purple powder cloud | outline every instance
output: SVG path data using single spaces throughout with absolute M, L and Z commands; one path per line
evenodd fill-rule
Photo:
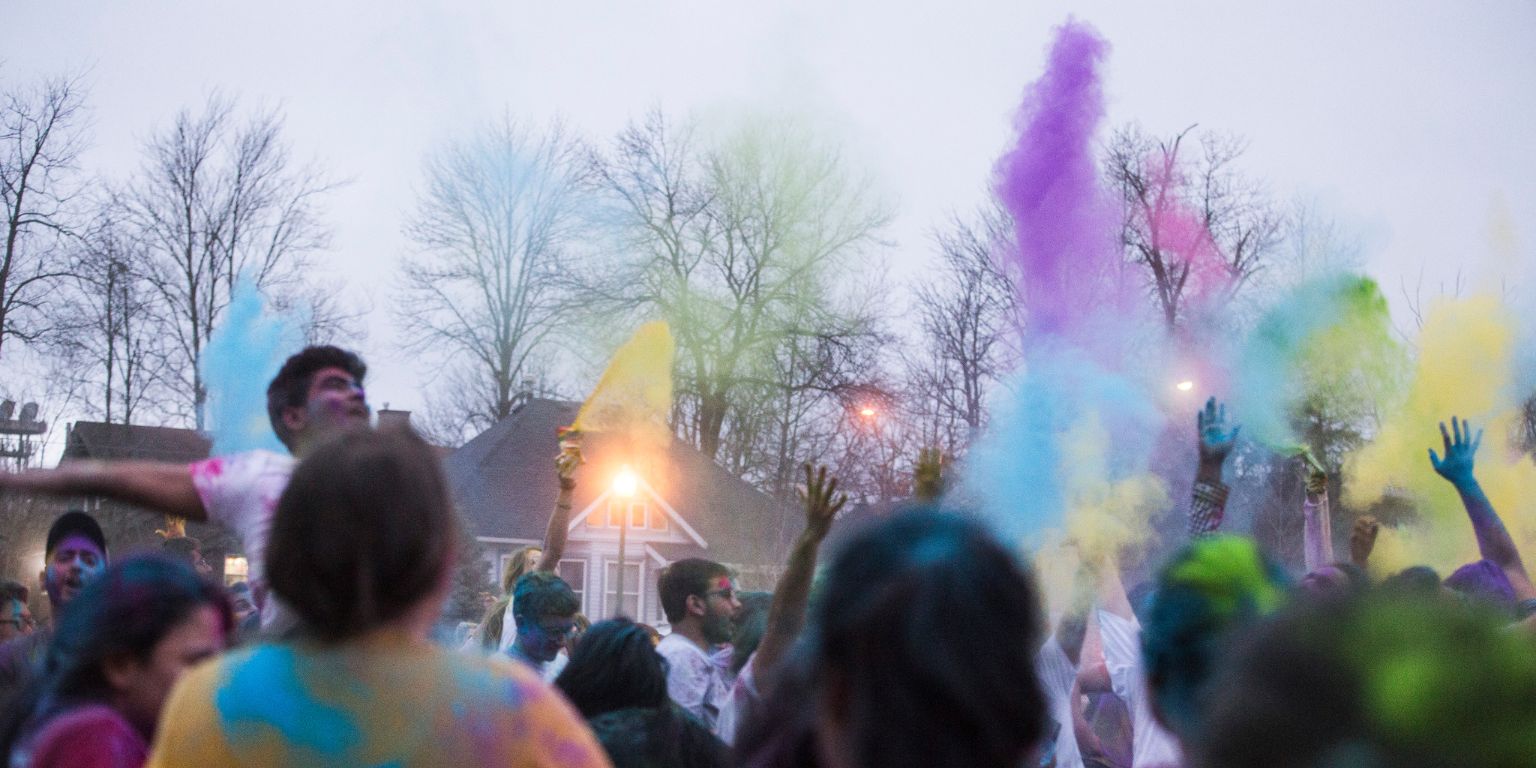
M 1126 296 L 1121 288 L 1117 208 L 1103 190 L 1094 157 L 1094 134 L 1105 112 L 1098 68 L 1109 46 L 1088 24 L 1070 20 L 1058 29 L 1044 75 L 1029 87 L 1015 120 L 1018 142 L 995 164 L 994 190 L 1015 222 L 1016 247 L 1011 254 L 1019 264 L 1030 335 L 1075 336 L 1088 331 L 1087 315 L 1114 312 Z

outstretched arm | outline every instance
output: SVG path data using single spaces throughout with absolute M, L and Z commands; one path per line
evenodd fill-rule
M 143 507 L 153 511 L 198 521 L 207 520 L 207 514 L 193 481 L 190 468 L 183 464 L 141 461 L 101 461 L 88 460 L 67 462 L 54 469 L 35 469 L 17 473 L 0 472 L 0 491 L 12 493 L 28 493 L 59 497 L 102 497 Z
M 758 686 L 765 696 L 772 683 L 772 671 L 799 634 L 803 626 L 819 546 L 829 530 L 836 513 L 846 504 L 846 495 L 836 493 L 837 479 L 827 477 L 826 467 L 814 471 L 808 463 L 803 468 L 807 480 L 802 494 L 805 506 L 806 526 L 792 550 L 785 571 L 777 582 L 768 613 L 765 631 L 755 653 L 754 672 Z
M 1119 566 L 1112 557 L 1106 557 L 1101 563 L 1099 571 L 1099 602 L 1101 607 L 1111 613 L 1129 621 L 1137 621 L 1121 578 Z
M 1453 416 L 1451 432 L 1447 432 L 1444 423 L 1440 424 L 1445 455 L 1443 460 L 1430 448 L 1429 455 L 1434 470 L 1451 483 L 1458 491 L 1474 530 L 1481 556 L 1499 567 L 1507 576 L 1518 600 L 1536 598 L 1536 591 L 1526 571 L 1515 543 L 1474 476 L 1474 457 L 1483 436 L 1479 429 L 1474 438 L 1469 424 Z
M 1087 612 L 1084 636 L 1079 656 L 1076 684 L 1083 692 L 1096 693 L 1113 692 L 1113 685 L 1108 671 L 1102 636 L 1096 610 L 1090 608 Z
M 916 500 L 922 503 L 931 503 L 937 501 L 944 493 L 945 480 L 944 475 L 944 458 L 942 452 L 936 447 L 922 449 L 914 469 L 914 482 L 913 495 Z
M 555 574 L 566 545 L 569 531 L 569 522 L 575 485 L 574 473 L 583 460 L 579 448 L 562 449 L 555 461 L 559 482 L 559 490 L 555 506 L 546 529 L 543 552 L 536 570 Z
M 1203 410 L 1197 413 L 1197 430 L 1199 454 L 1199 464 L 1195 478 L 1190 509 L 1189 531 L 1192 537 L 1214 532 L 1221 524 L 1229 490 L 1222 477 L 1224 463 L 1235 445 L 1240 429 L 1237 425 L 1228 426 L 1224 404 L 1219 404 L 1213 396 L 1207 402 Z
M 1363 516 L 1355 520 L 1350 537 L 1350 552 L 1351 562 L 1362 569 L 1367 568 L 1370 556 L 1373 550 L 1380 528 L 1379 522 L 1372 516 Z
M 1110 692 L 1114 690 L 1108 667 L 1101 624 L 1098 619 L 1098 611 L 1089 609 L 1083 644 L 1080 652 L 1077 683 L 1086 692 Z M 1109 556 L 1100 561 L 1098 572 L 1098 606 L 1108 613 L 1131 622 L 1137 621 L 1120 577 L 1118 565 Z
M 1309 468 L 1303 505 L 1304 547 L 1304 560 L 1307 571 L 1311 572 L 1334 562 L 1331 532 L 1330 507 L 1327 492 L 1327 473 L 1310 455 L 1304 455 Z
M 1107 751 L 1086 717 L 1081 705 L 1082 693 L 1081 682 L 1075 680 L 1069 695 L 1072 714 L 1071 732 L 1058 734 L 1057 739 L 1058 744 L 1063 738 L 1075 738 L 1081 756 L 1097 758 L 1099 764 L 1111 764 L 1107 757 Z

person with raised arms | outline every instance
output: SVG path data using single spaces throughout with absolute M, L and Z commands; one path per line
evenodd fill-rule
M 274 508 L 297 462 L 335 435 L 370 425 L 370 411 L 362 385 L 368 368 L 356 354 L 333 346 L 311 346 L 288 358 L 267 389 L 267 414 L 275 435 L 289 451 L 288 455 L 263 450 L 213 457 L 190 465 L 156 461 L 71 461 L 52 469 L 35 469 L 17 473 L 0 472 L 0 491 L 69 497 L 88 496 L 109 498 L 188 520 L 217 522 L 232 530 L 239 537 L 248 559 L 253 594 L 260 608 L 263 630 L 277 631 L 292 623 L 276 603 L 265 598 L 264 555 Z
M 1474 460 L 1482 438 L 1482 429 L 1473 434 L 1471 425 L 1453 416 L 1449 433 L 1443 421 L 1439 426 L 1443 442 L 1444 458 L 1431 448 L 1428 452 L 1433 470 L 1453 485 L 1461 498 L 1475 535 L 1481 560 L 1461 567 L 1445 580 L 1445 585 L 1469 597 L 1489 602 L 1521 621 L 1536 617 L 1536 589 L 1524 565 L 1518 547 L 1474 475 Z

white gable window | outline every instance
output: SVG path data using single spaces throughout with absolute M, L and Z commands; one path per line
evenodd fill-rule
M 589 526 L 619 529 L 623 524 L 626 510 L 628 515 L 628 527 L 632 530 L 666 530 L 665 514 L 655 511 L 644 501 L 627 501 L 611 499 L 607 502 L 606 514 L 594 514 L 588 517 Z
M 626 498 L 613 494 L 604 494 L 595 499 L 570 521 L 570 530 L 575 541 L 603 543 L 596 551 L 602 552 L 611 551 L 612 544 L 627 528 L 632 543 L 692 544 L 708 550 L 710 544 L 663 498 L 644 485 L 634 497 Z M 594 598 L 593 606 L 601 607 L 607 602 L 601 582 L 603 576 L 599 562 L 594 560 L 590 593 Z M 643 608 L 647 601 L 642 598 L 640 602 Z

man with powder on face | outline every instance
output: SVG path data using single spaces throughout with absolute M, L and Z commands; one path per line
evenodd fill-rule
M 311 346 L 288 358 L 267 389 L 268 418 L 275 433 L 291 454 L 287 455 L 261 450 L 211 458 L 191 465 L 144 461 L 83 461 L 66 463 L 56 468 L 13 473 L 0 472 L 0 491 L 35 493 L 66 497 L 91 496 L 110 498 L 185 519 L 217 522 L 233 530 L 240 539 L 250 564 L 250 579 L 265 631 L 277 632 L 292 624 L 291 614 L 267 598 L 263 575 L 266 544 L 276 503 L 286 486 L 297 461 L 338 433 L 369 426 L 370 413 L 363 388 L 366 366 L 354 353 L 331 346 Z
M 104 571 L 107 565 L 107 545 L 101 528 L 94 518 L 82 511 L 68 511 L 51 525 L 46 539 L 44 568 L 38 577 L 50 603 L 49 625 L 0 645 L 0 702 L 7 702 L 19 692 L 36 673 L 52 636 L 51 626 L 86 584 Z
M 515 584 L 509 613 L 515 618 L 515 639 L 506 650 L 506 654 L 535 668 L 546 681 L 552 680 L 564 665 L 557 663 L 557 658 L 574 634 L 576 625 L 575 617 L 580 609 L 580 601 L 565 581 L 549 571 L 536 570 L 519 578 Z
M 658 575 L 658 593 L 665 614 L 673 631 L 659 642 L 656 651 L 668 662 L 668 693 L 675 703 L 701 720 L 713 733 L 717 732 L 720 713 L 731 697 L 731 685 L 724 666 L 713 655 L 719 646 L 730 641 L 733 630 L 733 619 L 741 607 L 728 569 L 721 564 L 701 559 L 691 558 L 674 562 Z

